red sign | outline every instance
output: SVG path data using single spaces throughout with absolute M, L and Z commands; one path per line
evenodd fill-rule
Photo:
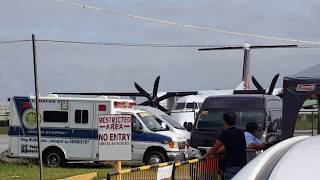
M 316 86 L 315 84 L 298 84 L 296 88 L 296 91 L 301 92 L 305 92 L 314 91 Z

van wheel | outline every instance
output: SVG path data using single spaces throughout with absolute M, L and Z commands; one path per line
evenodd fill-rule
M 45 166 L 50 167 L 63 167 L 65 164 L 65 157 L 62 151 L 56 148 L 51 148 L 43 152 L 43 162 Z
M 154 164 L 158 164 L 166 161 L 166 159 L 164 153 L 159 151 L 149 151 L 146 155 L 145 160 L 145 164 L 150 164 L 150 165 Z

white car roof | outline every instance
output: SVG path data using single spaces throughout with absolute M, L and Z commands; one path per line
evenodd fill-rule
M 261 180 L 270 179 L 275 180 L 290 179 L 318 179 L 317 176 L 313 176 L 313 178 L 305 178 L 308 173 L 313 175 L 315 174 L 309 173 L 310 169 L 313 170 L 318 167 L 316 161 L 319 162 L 320 158 L 315 155 L 320 148 L 319 146 L 320 140 L 320 136 L 317 137 L 317 141 L 312 140 L 313 141 L 309 142 L 309 136 L 297 136 L 283 141 L 271 147 L 262 153 L 251 161 L 236 174 L 233 178 L 233 180 Z M 319 148 L 314 149 L 314 153 L 309 153 L 311 147 L 311 149 L 316 146 Z M 314 158 L 317 160 L 309 162 L 309 158 Z M 318 170 L 318 171 L 320 175 L 320 171 Z M 316 141 L 318 145 L 315 143 Z
M 320 136 L 314 136 L 309 138 L 308 138 L 303 141 L 297 143 L 288 150 L 280 160 L 274 168 L 269 178 L 270 180 L 285 179 L 293 179 L 291 180 L 300 179 L 319 179 L 320 175 L 320 170 L 319 166 L 320 158 L 319 154 L 320 150 Z

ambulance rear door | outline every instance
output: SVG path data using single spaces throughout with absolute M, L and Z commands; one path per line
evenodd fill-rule
M 70 158 L 74 159 L 86 160 L 85 159 L 91 160 L 94 156 L 93 146 L 96 135 L 95 136 L 96 131 L 93 127 L 94 119 L 94 103 L 89 101 L 73 101 L 70 105 L 70 118 L 69 123 L 70 135 L 69 146 Z

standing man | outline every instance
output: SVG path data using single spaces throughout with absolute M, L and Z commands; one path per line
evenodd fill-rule
M 234 127 L 237 118 L 235 113 L 231 112 L 228 112 L 223 115 L 224 123 L 224 128 L 226 129 L 216 141 L 213 146 L 207 153 L 205 156 L 206 157 L 216 154 L 219 149 L 223 146 L 225 147 L 225 174 L 226 180 L 230 180 L 242 167 L 246 165 L 247 162 L 246 157 L 246 143 L 243 131 L 235 127 Z

